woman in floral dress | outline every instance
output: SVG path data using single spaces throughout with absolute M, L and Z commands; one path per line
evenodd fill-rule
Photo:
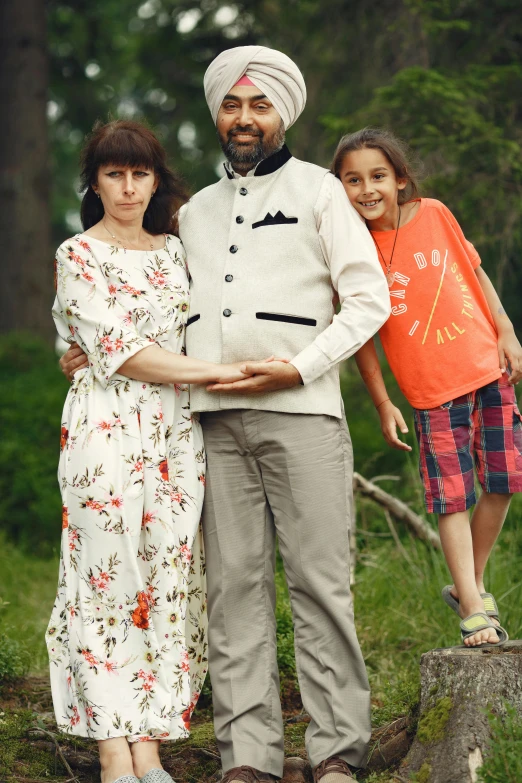
M 63 533 L 58 591 L 46 637 L 50 659 L 53 697 L 58 726 L 63 732 L 99 740 L 102 782 L 169 779 L 159 761 L 159 741 L 187 737 L 192 713 L 204 680 L 207 664 L 204 565 L 199 524 L 205 480 L 205 460 L 199 423 L 191 417 L 188 384 L 244 378 L 237 365 L 216 365 L 186 357 L 183 351 L 189 292 L 188 277 L 182 245 L 173 232 L 172 217 L 184 197 L 179 182 L 166 165 L 164 150 L 148 128 L 126 120 L 96 126 L 84 149 L 82 179 L 86 192 L 81 206 L 84 232 L 62 243 L 56 254 L 56 297 L 53 314 L 60 337 L 78 344 L 88 356 L 88 365 L 76 373 L 66 400 L 62 422 L 59 476 L 62 498 Z

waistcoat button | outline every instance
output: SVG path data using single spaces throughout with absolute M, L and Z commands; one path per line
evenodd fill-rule
M 233 280 L 233 275 L 229 274 L 228 273 L 225 277 L 225 281 L 228 282 L 232 282 Z
M 244 196 L 248 194 L 248 192 L 247 188 L 243 187 L 242 186 L 239 190 L 240 195 L 242 195 Z
M 244 217 L 240 215 L 236 217 L 236 223 L 241 224 L 244 222 Z
M 229 249 L 229 251 L 233 254 L 237 253 L 238 250 L 238 246 L 236 245 L 232 245 Z
M 223 313 L 224 316 L 227 317 L 231 316 L 232 312 L 231 310 L 227 308 L 227 309 L 224 310 Z

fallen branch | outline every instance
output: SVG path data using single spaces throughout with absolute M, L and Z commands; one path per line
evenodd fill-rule
M 366 479 L 358 473 L 354 473 L 353 484 L 354 491 L 360 493 L 361 495 L 369 498 L 384 508 L 394 517 L 405 524 L 414 534 L 418 538 L 428 543 L 436 549 L 440 551 L 441 547 L 440 539 L 438 535 L 421 516 L 412 511 L 405 503 L 392 495 L 386 492 L 374 483 Z
M 32 727 L 28 729 L 28 732 L 37 732 L 46 736 L 50 738 L 54 744 L 56 751 L 56 753 L 67 772 L 71 776 L 70 779 L 72 781 L 76 781 L 76 783 L 80 783 L 79 779 L 74 773 L 66 759 L 62 751 L 54 734 L 47 730 L 36 727 Z

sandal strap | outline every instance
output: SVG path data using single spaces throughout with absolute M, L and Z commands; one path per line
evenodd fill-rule
M 461 633 L 463 641 L 470 636 L 479 631 L 491 628 L 496 632 L 500 642 L 478 645 L 478 647 L 496 647 L 503 644 L 509 640 L 509 636 L 507 632 L 502 626 L 492 623 L 490 617 L 483 613 L 476 613 L 462 620 L 460 624 Z
M 496 628 L 487 615 L 483 613 L 475 613 L 463 619 L 460 623 L 460 628 L 464 638 L 477 632 L 489 628 Z
M 498 619 L 499 615 L 498 607 L 494 597 L 491 593 L 481 593 L 481 597 L 483 600 L 485 609 L 488 616 Z

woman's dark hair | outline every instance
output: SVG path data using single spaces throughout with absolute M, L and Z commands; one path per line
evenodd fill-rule
M 81 154 L 81 191 L 85 190 L 81 205 L 81 219 L 84 231 L 101 221 L 104 214 L 103 204 L 92 188 L 97 182 L 99 167 L 107 165 L 141 167 L 153 171 L 159 180 L 154 196 L 150 201 L 143 218 L 143 228 L 151 234 L 172 233 L 177 234 L 177 224 L 175 214 L 181 205 L 187 201 L 188 195 L 181 178 L 168 167 L 166 159 L 166 152 L 154 134 L 147 126 L 140 122 L 122 119 L 103 123 L 97 120 L 92 132 L 87 138 Z
M 343 136 L 340 141 L 335 152 L 331 167 L 331 171 L 339 178 L 345 156 L 350 152 L 368 148 L 380 150 L 385 156 L 394 169 L 397 179 L 407 179 L 408 183 L 404 189 L 398 192 L 398 203 L 403 204 L 420 196 L 417 171 L 411 160 L 411 153 L 406 143 L 397 137 L 390 131 L 385 129 L 366 127 L 356 132 Z

